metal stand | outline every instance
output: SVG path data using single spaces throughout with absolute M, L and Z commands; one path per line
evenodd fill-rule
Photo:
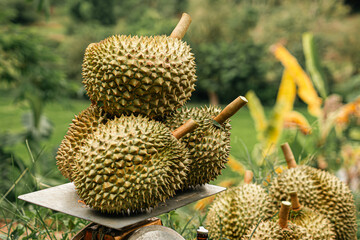
M 150 218 L 137 223 L 136 224 L 125 227 L 120 230 L 104 227 L 104 226 L 93 223 L 89 224 L 73 237 L 72 240 L 89 240 L 95 239 L 118 240 L 122 240 L 128 238 L 135 231 L 143 227 L 149 226 L 160 225 L 161 227 L 162 223 L 159 218 L 153 217 L 155 218 Z

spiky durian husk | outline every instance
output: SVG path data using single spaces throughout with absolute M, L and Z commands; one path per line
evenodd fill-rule
M 335 236 L 334 228 L 333 224 L 323 215 L 314 210 L 310 209 L 304 206 L 301 210 L 297 211 L 290 211 L 289 221 L 299 226 L 306 228 L 309 233 L 310 233 L 314 240 L 335 240 L 336 234 Z
M 356 232 L 357 228 L 356 219 L 356 211 L 353 196 L 347 185 L 330 173 L 307 166 L 298 166 L 298 167 L 286 170 L 275 179 L 269 189 L 269 195 L 271 199 L 271 203 L 269 207 L 270 216 L 275 213 L 280 206 L 281 201 L 290 200 L 289 193 L 295 191 L 298 193 L 299 200 L 303 206 L 316 210 L 328 218 L 334 225 L 334 230 L 336 234 L 336 239 L 352 240 L 356 238 Z
M 108 117 L 106 113 L 100 108 L 94 105 L 91 105 L 72 120 L 72 124 L 70 124 L 69 128 L 60 145 L 56 157 L 58 169 L 61 171 L 62 175 L 69 179 L 71 181 L 73 181 L 72 172 L 72 168 L 77 155 L 81 146 L 88 135 L 93 133 L 97 128 L 100 123 L 105 123 Z
M 263 214 L 263 209 L 268 203 L 268 196 L 264 189 L 255 184 L 246 184 L 241 186 L 228 189 L 227 191 L 218 194 L 209 211 L 206 220 L 209 231 L 209 234 L 212 239 L 218 239 L 222 238 L 232 240 L 238 240 L 255 224 L 259 221 Z
M 87 93 L 92 101 L 99 102 L 103 102 L 105 110 L 111 114 L 119 116 L 122 114 L 142 114 L 151 118 L 157 117 L 161 117 L 182 106 L 190 97 L 195 85 L 196 78 L 195 71 L 195 63 L 193 55 L 190 51 L 190 47 L 183 41 L 165 36 L 145 37 L 117 35 L 108 38 L 98 43 L 94 43 L 89 45 L 86 50 L 82 68 L 83 80 Z
M 230 132 L 231 126 L 228 120 L 220 126 L 217 126 L 214 122 L 213 117 L 219 114 L 222 110 L 218 107 L 212 106 L 211 107 L 193 108 L 182 108 L 172 113 L 164 122 L 170 129 L 174 130 L 186 122 L 190 118 L 194 120 L 198 123 L 198 127 L 192 132 L 187 134 L 183 137 L 180 140 L 188 150 L 191 163 L 189 167 L 190 170 L 186 181 L 184 185 L 184 189 L 191 186 L 201 185 L 209 182 L 221 174 L 221 170 L 225 168 L 225 164 L 227 163 L 230 150 Z
M 89 136 L 80 150 L 75 170 L 73 171 L 75 187 L 80 198 L 88 205 L 103 212 L 129 213 L 144 210 L 155 206 L 159 203 L 174 195 L 176 190 L 180 188 L 186 176 L 188 162 L 185 149 L 164 124 L 144 117 L 130 115 L 110 120 L 105 124 L 99 125 L 98 130 Z
M 314 240 L 310 233 L 306 229 L 302 227 L 292 223 L 288 223 L 288 228 L 282 229 L 276 221 L 268 221 L 263 221 L 258 225 L 256 225 L 251 229 L 247 232 L 246 236 L 243 237 L 242 240 L 299 240 Z

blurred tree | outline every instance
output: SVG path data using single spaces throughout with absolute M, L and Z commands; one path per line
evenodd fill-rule
M 194 50 L 197 64 L 198 86 L 200 91 L 207 91 L 211 104 L 217 104 L 219 100 L 222 102 L 227 102 L 239 95 L 243 94 L 251 88 L 259 90 L 267 90 L 265 79 L 265 66 L 261 61 L 264 50 L 262 44 L 255 44 L 249 33 L 256 26 L 258 19 L 258 11 L 251 4 L 243 3 L 239 1 L 228 0 L 218 1 L 211 0 L 209 1 L 202 0 L 189 2 L 189 12 L 195 23 L 189 30 L 189 37 L 191 45 Z M 266 92 L 262 96 L 266 97 Z
M 51 125 L 43 115 L 43 111 L 45 104 L 49 101 L 56 100 L 65 95 L 67 87 L 63 74 L 60 70 L 59 58 L 52 50 L 46 46 L 45 40 L 36 35 L 16 27 L 11 27 L 6 29 L 1 29 L 0 40 L 0 50 L 1 54 L 0 59 L 0 81 L 8 83 L 10 90 L 14 92 L 16 101 L 24 101 L 28 103 L 32 112 L 24 116 L 23 122 L 27 130 L 23 135 L 21 139 L 28 139 L 30 143 L 36 144 L 41 140 L 50 136 L 51 132 Z
M 197 75 L 199 76 L 198 87 L 207 91 L 211 104 L 218 104 L 218 97 L 224 102 L 229 102 L 236 97 L 240 95 L 244 95 L 247 90 L 254 89 L 261 91 L 264 97 L 267 93 L 267 84 L 261 79 L 264 79 L 264 70 L 260 64 L 262 54 L 264 50 L 260 45 L 256 46 L 250 40 L 246 42 L 234 42 L 230 44 L 225 42 L 212 43 L 206 44 L 200 44 L 199 48 L 195 49 L 195 53 L 197 61 Z M 259 63 L 257 65 L 253 63 Z
M 104 0 L 100 1 L 94 0 L 79 0 L 71 2 L 71 14 L 73 18 L 77 21 L 87 22 L 96 21 L 103 25 L 112 25 L 116 24 L 116 18 L 114 10 L 115 8 L 115 4 L 114 0 Z
M 20 24 L 28 25 L 33 23 L 39 19 L 39 15 L 37 13 L 37 6 L 32 2 L 21 0 L 15 0 L 11 1 L 7 0 L 0 0 L 0 6 L 4 10 L 0 11 L 0 23 L 1 21 L 5 22 L 9 21 L 13 23 Z

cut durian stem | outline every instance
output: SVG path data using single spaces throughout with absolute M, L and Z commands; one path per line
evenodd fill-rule
M 188 133 L 192 132 L 193 131 L 198 127 L 198 123 L 192 119 L 190 119 L 187 121 L 182 125 L 173 131 L 172 134 L 175 138 L 179 140 L 182 137 Z
M 299 199 L 297 193 L 298 192 L 293 192 L 289 193 L 289 194 L 291 198 L 291 200 L 292 210 L 296 212 L 301 210 L 302 209 L 302 205 L 300 204 Z
M 288 218 L 291 205 L 291 203 L 287 201 L 282 201 L 280 210 L 279 215 L 279 226 L 283 229 L 288 227 Z
M 281 147 L 286 161 L 289 169 L 294 168 L 298 167 L 297 166 L 294 156 L 290 147 L 288 143 L 287 142 L 283 144 L 282 143 Z
M 246 170 L 244 176 L 244 183 L 247 184 L 251 184 L 253 177 L 253 172 L 249 170 Z
M 215 117 L 214 120 L 220 124 L 223 124 L 226 120 L 232 116 L 241 108 L 248 103 L 248 101 L 245 97 L 241 96 L 240 96 L 237 98 L 225 107 L 220 113 L 220 114 Z
M 188 28 L 191 23 L 192 19 L 191 18 L 187 13 L 183 13 L 181 18 L 177 25 L 172 32 L 170 36 L 172 38 L 182 39 L 186 33 Z

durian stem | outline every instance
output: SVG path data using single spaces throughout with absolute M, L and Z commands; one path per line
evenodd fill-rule
M 252 182 L 253 176 L 253 172 L 249 170 L 246 170 L 244 176 L 244 180 L 245 184 L 250 184 Z
M 192 20 L 190 16 L 186 13 L 183 13 L 181 18 L 174 30 L 172 32 L 170 36 L 172 38 L 182 39 L 186 33 L 189 26 Z
M 227 119 L 234 115 L 238 110 L 248 103 L 248 101 L 245 97 L 241 96 L 240 96 L 237 98 L 225 107 L 220 113 L 220 114 L 215 117 L 214 120 L 220 124 L 224 123 Z
M 279 226 L 283 229 L 288 227 L 288 218 L 291 205 L 291 203 L 287 201 L 282 201 L 281 204 L 281 206 L 279 214 Z
M 300 211 L 302 208 L 302 206 L 299 201 L 298 197 L 297 192 L 291 192 L 290 194 L 291 200 L 291 204 L 293 212 L 294 211 Z
M 197 128 L 198 127 L 198 123 L 193 120 L 194 119 L 190 119 L 187 121 L 182 125 L 176 129 L 172 132 L 173 136 L 177 139 L 179 139 L 185 135 L 186 134 L 191 132 Z
M 288 143 L 287 142 L 283 144 L 282 143 L 281 147 L 286 161 L 289 169 L 292 168 L 296 168 L 297 166 L 294 156 L 290 147 Z

